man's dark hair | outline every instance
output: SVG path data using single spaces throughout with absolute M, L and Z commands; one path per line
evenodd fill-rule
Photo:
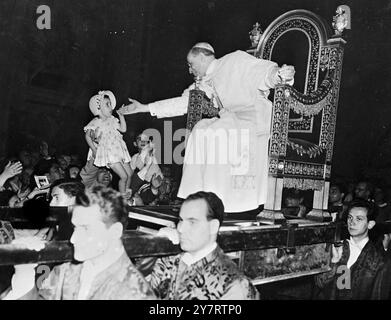
M 368 221 L 373 220 L 375 220 L 375 211 L 374 204 L 371 202 L 364 200 L 360 199 L 356 199 L 350 202 L 348 207 L 347 212 L 349 214 L 353 208 L 362 208 L 366 209 L 367 215 L 367 219 Z
M 196 47 L 192 48 L 189 52 L 191 54 L 195 56 L 200 55 L 198 54 L 202 53 L 206 56 L 215 56 L 215 54 L 211 51 L 207 49 L 203 48 Z
M 50 193 L 51 195 L 51 193 L 55 187 L 57 187 L 63 190 L 66 195 L 70 197 L 75 197 L 80 194 L 83 194 L 85 190 L 85 187 L 83 183 L 74 179 L 60 179 L 56 181 L 51 185 Z
M 184 202 L 188 202 L 194 200 L 202 199 L 206 202 L 208 210 L 207 216 L 207 220 L 211 220 L 216 219 L 219 221 L 221 227 L 224 219 L 224 206 L 222 200 L 214 193 L 212 192 L 208 192 L 200 191 L 190 195 L 186 198 Z
M 100 211 L 102 215 L 102 220 L 106 226 L 110 226 L 116 222 L 120 222 L 123 226 L 123 230 L 125 230 L 127 226 L 128 220 L 128 213 L 127 206 L 126 202 L 122 196 L 121 193 L 111 188 L 100 186 L 96 186 L 90 189 L 86 189 L 85 193 L 78 194 L 76 197 L 76 205 L 87 207 L 97 204 L 100 208 Z

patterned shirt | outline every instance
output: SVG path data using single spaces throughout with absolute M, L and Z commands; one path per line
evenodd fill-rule
M 88 294 L 86 300 L 130 300 L 155 299 L 155 296 L 145 279 L 132 263 L 125 252 L 117 261 L 101 272 L 95 277 L 92 283 Z M 80 276 L 83 264 L 64 263 L 54 268 L 50 273 L 47 279 L 42 282 L 42 286 L 38 291 L 35 291 L 35 297 L 28 297 L 49 300 L 77 300 L 80 288 Z
M 156 263 L 149 279 L 152 288 L 157 296 L 162 299 L 175 300 L 221 300 L 225 299 L 244 300 L 249 300 L 258 299 L 259 295 L 257 291 L 251 283 L 249 279 L 242 274 L 235 263 L 218 247 L 205 257 L 189 266 L 182 261 L 183 253 L 178 255 L 160 258 Z

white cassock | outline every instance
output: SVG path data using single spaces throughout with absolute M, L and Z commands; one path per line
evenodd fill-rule
M 272 104 L 268 98 L 269 90 L 276 85 L 277 64 L 267 60 L 258 59 L 242 51 L 236 51 L 213 61 L 208 68 L 206 74 L 201 80 L 200 89 L 204 90 L 210 98 L 215 91 L 224 107 L 220 114 L 220 118 L 204 119 L 198 122 L 188 138 L 185 154 L 182 179 L 178 193 L 178 197 L 185 198 L 190 194 L 199 191 L 210 191 L 216 193 L 223 201 L 226 212 L 239 212 L 256 209 L 260 204 L 266 203 L 267 191 L 268 163 L 268 143 L 270 131 Z M 182 115 L 187 113 L 189 90 L 195 87 L 193 83 L 180 97 L 159 101 L 149 104 L 150 113 L 160 118 Z

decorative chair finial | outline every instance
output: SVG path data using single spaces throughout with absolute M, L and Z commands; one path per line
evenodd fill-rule
M 335 36 L 341 36 L 345 28 L 346 29 L 351 29 L 350 12 L 350 7 L 346 5 L 341 5 L 337 7 L 336 14 L 337 15 L 333 16 L 333 21 L 332 25 L 335 32 Z
M 249 32 L 249 36 L 251 43 L 251 48 L 255 48 L 257 47 L 263 32 L 259 23 L 257 21 L 256 24 L 253 25 L 253 29 Z

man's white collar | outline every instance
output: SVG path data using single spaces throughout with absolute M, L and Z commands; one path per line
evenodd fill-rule
M 214 250 L 215 250 L 217 246 L 217 242 L 213 242 L 194 254 L 187 252 L 182 256 L 182 260 L 185 264 L 189 266 L 199 261 L 204 258 L 208 255 Z
M 83 263 L 83 267 L 84 273 L 87 272 L 91 275 L 97 276 L 95 275 L 97 275 L 108 267 L 119 259 L 125 252 L 124 248 L 122 247 L 121 247 L 116 250 L 113 250 L 112 254 L 111 254 L 103 261 L 97 264 L 90 263 L 92 262 L 88 260 Z
M 356 246 L 357 247 L 361 249 L 359 250 L 362 250 L 369 240 L 369 237 L 368 236 L 364 238 L 357 242 L 351 237 L 350 237 L 349 241 L 350 245 Z

